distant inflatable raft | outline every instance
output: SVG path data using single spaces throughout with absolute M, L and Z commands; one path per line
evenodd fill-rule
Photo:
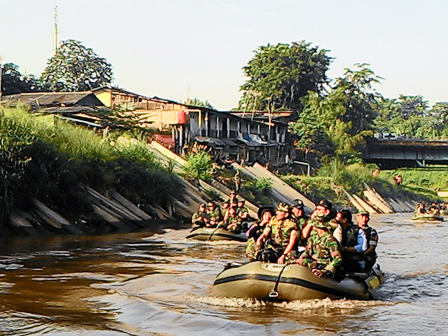
M 444 219 L 441 215 L 426 214 L 428 215 L 415 215 L 410 219 L 414 222 L 419 223 L 439 223 L 445 220 Z
M 238 233 L 240 234 L 235 233 L 219 228 L 200 228 L 191 232 L 186 238 L 199 240 L 206 241 L 231 240 L 243 242 L 247 242 L 247 236 L 243 233 Z
M 329 298 L 334 299 L 343 299 L 368 300 L 373 299 L 373 293 L 384 281 L 384 275 L 378 266 L 368 273 L 351 274 L 341 281 L 337 281 L 331 278 L 315 276 L 309 268 L 295 264 L 284 265 L 257 261 L 241 265 L 230 264 L 216 277 L 213 287 L 213 295 L 221 297 L 244 298 L 252 298 L 262 300 L 291 301 L 296 300 Z

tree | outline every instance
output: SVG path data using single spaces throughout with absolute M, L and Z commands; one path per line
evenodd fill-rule
M 327 81 L 326 75 L 331 59 L 327 54 L 327 50 L 311 47 L 311 44 L 302 41 L 289 44 L 281 43 L 274 45 L 261 46 L 255 51 L 255 55 L 243 69 L 245 76 L 249 78 L 239 89 L 243 92 L 238 107 L 245 110 L 271 110 L 283 108 L 292 110 L 299 113 L 302 108 L 301 98 L 305 96 L 310 91 L 319 92 Z
M 381 78 L 373 73 L 366 64 L 356 64 L 357 70 L 346 69 L 343 77 L 335 79 L 330 92 L 324 96 L 311 91 L 303 100 L 304 108 L 297 121 L 290 126 L 292 132 L 298 134 L 297 147 L 308 152 L 314 152 L 320 156 L 327 155 L 331 156 L 335 155 L 342 158 L 356 157 L 358 153 L 358 145 L 362 144 L 366 136 L 374 134 L 370 127 L 376 115 L 377 101 L 381 96 L 372 89 L 372 84 L 379 82 Z
M 216 109 L 208 100 L 203 101 L 195 97 L 196 98 L 190 99 L 186 99 L 188 100 L 184 103 L 191 106 L 201 107 L 205 107 L 213 110 L 217 110 Z
M 42 83 L 47 90 L 56 91 L 82 91 L 97 88 L 111 83 L 112 79 L 112 66 L 105 59 L 98 56 L 91 48 L 87 48 L 78 41 L 74 40 L 67 40 L 62 42 L 55 56 L 48 60 L 47 65 L 42 74 L 41 79 Z
M 33 92 L 41 90 L 41 86 L 39 80 L 33 75 L 22 75 L 19 70 L 19 66 L 13 63 L 6 63 L 3 65 L 2 78 L 2 94 L 7 95 L 16 94 L 24 92 Z
M 446 128 L 448 113 L 448 103 L 441 102 L 437 103 L 430 109 L 427 101 L 421 96 L 407 96 L 401 95 L 396 99 L 384 99 L 380 101 L 379 115 L 374 122 L 376 130 L 383 133 L 394 133 L 398 135 L 405 135 L 410 137 L 434 140 L 448 135 L 448 128 Z

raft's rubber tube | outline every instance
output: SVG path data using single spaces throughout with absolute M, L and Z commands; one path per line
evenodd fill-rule
M 347 277 L 340 281 L 325 277 L 318 277 L 313 274 L 311 270 L 306 267 L 295 264 L 282 265 L 271 263 L 265 263 L 257 261 L 240 266 L 226 269 L 217 276 L 212 289 L 214 295 L 226 297 L 251 298 L 265 300 L 269 300 L 269 294 L 272 290 L 273 286 L 278 282 L 276 290 L 278 293 L 276 300 L 285 301 L 327 298 L 338 299 L 345 298 L 349 299 L 366 300 L 372 299 L 372 294 L 368 286 L 362 278 Z M 382 283 L 382 278 L 373 273 L 368 275 L 378 278 L 377 286 Z
M 188 234 L 186 238 L 199 240 L 206 241 L 231 240 L 243 242 L 247 242 L 247 236 L 243 233 L 237 234 L 230 231 L 219 228 L 199 228 L 193 231 Z

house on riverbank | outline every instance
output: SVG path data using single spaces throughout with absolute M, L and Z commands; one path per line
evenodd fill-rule
M 147 97 L 124 90 L 111 87 L 104 87 L 92 91 L 107 107 L 114 109 L 125 107 L 128 109 L 127 114 L 136 116 L 141 127 L 153 129 L 160 133 L 154 135 L 154 139 L 179 154 L 185 154 L 186 148 L 195 143 L 205 145 L 212 150 L 216 157 L 228 157 L 239 162 L 243 159 L 248 162 L 272 163 L 276 165 L 284 163 L 286 158 L 291 157 L 292 146 L 288 140 L 288 118 L 292 112 L 273 113 L 269 115 L 264 112 L 249 113 L 241 111 L 217 111 L 211 108 L 194 106 L 158 97 Z
M 100 109 L 116 111 L 121 115 L 134 120 L 137 125 L 154 131 L 153 138 L 178 154 L 185 154 L 194 143 L 206 145 L 216 157 L 227 158 L 239 161 L 244 160 L 249 163 L 258 161 L 262 164 L 269 162 L 274 166 L 282 165 L 294 155 L 292 143 L 289 138 L 288 127 L 289 118 L 292 112 L 288 111 L 271 113 L 263 112 L 229 111 L 217 111 L 210 108 L 193 106 L 183 103 L 157 97 L 149 97 L 118 88 L 108 86 L 89 91 L 77 92 L 42 92 L 17 94 L 3 97 L 3 100 L 13 104 L 20 102 L 30 106 L 32 111 L 38 111 L 55 114 L 65 119 L 92 127 L 105 127 L 106 123 L 101 122 L 102 117 L 94 112 Z

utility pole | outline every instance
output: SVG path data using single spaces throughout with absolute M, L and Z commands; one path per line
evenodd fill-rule
M 57 19 L 57 6 L 55 6 L 54 11 L 54 52 L 55 56 L 57 54 L 58 46 L 58 36 Z

